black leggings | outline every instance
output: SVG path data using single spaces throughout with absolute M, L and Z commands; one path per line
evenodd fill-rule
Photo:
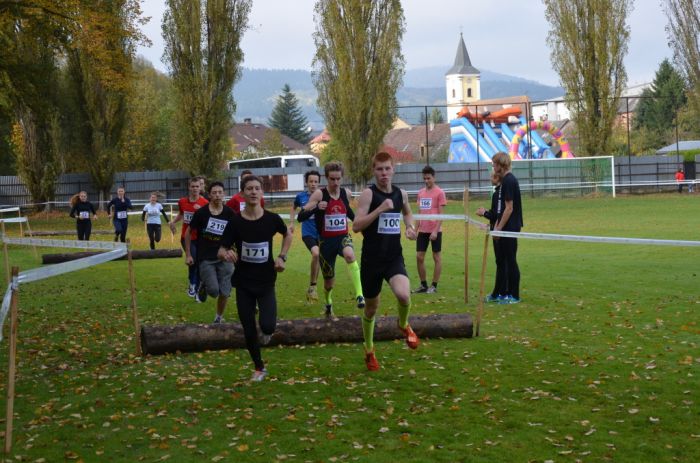
M 503 248 L 500 243 L 503 238 L 498 239 L 492 239 L 496 264 L 496 275 L 494 288 L 491 294 L 493 297 L 504 296 L 508 294 L 507 284 L 505 271 L 506 269 L 503 252 Z
M 517 261 L 517 238 L 507 238 L 501 237 L 499 245 L 501 249 L 504 269 L 503 274 L 505 278 L 505 286 L 508 294 L 516 298 L 520 298 L 519 293 L 520 273 Z
M 160 242 L 161 238 L 161 224 L 147 224 L 147 232 L 150 243 L 150 249 L 153 250 L 155 249 L 155 243 Z
M 126 235 L 128 227 L 128 220 L 124 219 L 115 219 L 113 223 L 115 231 L 115 241 L 119 240 L 123 243 L 126 242 Z
M 246 346 L 255 365 L 255 368 L 259 370 L 264 368 L 264 362 L 262 362 L 260 344 L 258 338 L 255 316 L 256 302 L 259 309 L 259 323 L 261 331 L 266 335 L 270 335 L 274 333 L 276 325 L 276 316 L 277 308 L 274 284 L 269 286 L 245 287 L 236 286 L 236 301 L 239 319 L 243 328 Z
M 82 240 L 89 241 L 90 238 L 92 222 L 88 219 L 81 220 L 76 221 L 77 234 L 78 240 Z

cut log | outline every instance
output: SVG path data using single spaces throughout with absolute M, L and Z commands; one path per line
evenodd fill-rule
M 215 324 L 143 325 L 141 329 L 141 345 L 143 354 L 156 355 L 180 352 L 200 352 L 208 350 L 220 350 L 246 347 L 242 326 L 237 323 Z M 268 346 L 320 343 L 362 342 L 363 338 L 360 316 L 353 317 L 341 317 L 333 321 L 323 318 L 288 320 L 278 321 L 276 330 Z M 417 316 L 410 318 L 410 324 L 420 338 L 470 338 L 473 334 L 473 326 L 471 314 L 464 313 Z M 397 317 L 378 317 L 375 328 L 375 341 L 400 339 L 404 336 L 397 327 Z
M 168 258 L 175 258 L 182 257 L 182 249 L 157 249 L 155 250 L 136 250 L 132 251 L 132 259 L 145 259 Z M 91 256 L 99 253 L 102 251 L 86 251 L 82 252 L 49 254 L 42 254 L 42 264 L 53 264 L 65 262 Z M 127 256 L 125 256 L 115 260 L 125 260 Z
M 26 233 L 26 235 L 34 237 L 51 236 L 76 236 L 76 230 L 57 230 L 55 231 L 34 231 Z M 106 230 L 92 230 L 90 235 L 114 235 L 114 231 Z

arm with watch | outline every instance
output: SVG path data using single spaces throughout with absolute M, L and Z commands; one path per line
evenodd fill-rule
M 292 243 L 293 235 L 285 232 L 280 253 L 275 260 L 275 270 L 278 272 L 282 272 L 285 270 L 285 266 L 287 259 L 287 255 Z

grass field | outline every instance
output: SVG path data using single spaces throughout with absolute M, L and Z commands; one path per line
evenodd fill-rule
M 700 249 L 519 240 L 519 259 L 522 275 L 521 305 L 487 305 L 479 339 L 424 340 L 417 351 L 409 351 L 401 341 L 377 343 L 380 372 L 366 372 L 360 344 L 273 347 L 262 352 L 271 374 L 264 383 L 250 384 L 251 363 L 245 350 L 140 358 L 135 356 L 126 262 L 112 262 L 90 269 L 21 286 L 14 447 L 7 461 L 129 461 L 452 462 L 697 461 L 700 449 Z M 525 231 L 533 232 L 670 239 L 700 240 L 700 197 L 669 194 L 612 198 L 558 199 L 524 199 Z M 182 259 L 134 261 L 141 323 L 211 322 L 215 303 L 196 304 L 186 296 L 186 271 Z M 470 302 L 463 304 L 463 223 L 445 224 L 444 271 L 438 294 L 413 296 L 413 313 L 476 312 L 483 234 L 472 228 L 470 246 Z M 306 304 L 308 254 L 297 233 L 286 271 L 277 279 L 280 318 L 318 317 L 322 306 Z M 339 315 L 357 315 L 343 265 L 339 264 L 335 300 Z M 72 220 L 40 216 L 30 219 L 33 230 L 73 229 Z M 11 247 L 9 260 L 23 270 L 40 265 L 29 248 Z M 137 248 L 148 248 L 143 225 L 133 217 L 129 234 Z M 0 346 L 1 405 L 4 411 L 8 343 Z M 404 253 L 414 287 L 417 283 L 413 243 L 404 242 Z M 395 301 L 385 289 L 380 313 L 395 315 Z M 494 264 L 490 253 L 486 289 L 493 285 Z M 102 217 L 95 228 L 109 229 L 108 219 Z M 231 303 L 226 318 L 235 321 L 235 306 Z M 447 212 L 461 213 L 461 205 L 453 203 Z M 160 248 L 172 246 L 167 231 Z M 472 200 L 472 209 L 487 202 Z

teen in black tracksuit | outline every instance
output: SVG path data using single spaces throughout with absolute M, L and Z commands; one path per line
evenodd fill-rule
M 70 217 L 76 218 L 76 227 L 78 240 L 84 240 L 89 241 L 91 232 L 91 227 L 92 225 L 91 218 L 97 219 L 97 218 L 94 206 L 87 199 L 87 194 L 84 190 L 77 195 L 77 199 L 75 196 L 71 199 L 72 208 L 70 212 Z
M 500 240 L 493 236 L 492 240 L 496 264 L 496 275 L 494 288 L 490 294 L 486 296 L 486 302 L 497 302 L 503 299 L 507 293 L 506 281 L 504 272 L 505 270 L 503 255 L 500 245 Z M 494 187 L 494 191 L 492 195 L 490 209 L 487 210 L 481 207 L 477 210 L 476 214 L 484 217 L 489 220 L 489 224 L 490 230 L 493 230 L 498 216 L 498 209 L 499 199 L 501 195 L 501 190 L 500 179 L 497 175 L 493 174 L 491 180 Z
M 501 179 L 501 185 L 498 199 L 497 216 L 494 231 L 520 232 L 523 225 L 521 195 L 518 181 L 511 171 L 511 161 L 510 156 L 504 153 L 496 153 L 492 159 L 494 171 Z M 519 289 L 520 281 L 520 273 L 517 261 L 517 238 L 508 238 L 498 237 L 503 259 L 505 282 L 507 293 L 501 303 L 520 303 Z

